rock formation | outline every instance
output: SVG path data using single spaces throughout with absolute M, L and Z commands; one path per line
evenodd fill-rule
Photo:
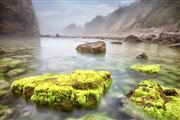
M 39 35 L 39 30 L 38 25 L 35 14 L 33 9 L 32 2 L 31 0 L 1 0 L 0 3 L 0 34 L 1 36 L 6 35 L 15 35 L 32 36 Z
M 78 52 L 85 53 L 90 53 L 94 54 L 105 53 L 106 51 L 106 43 L 103 41 L 96 41 L 98 42 L 93 42 L 84 44 L 78 45 L 76 49 Z

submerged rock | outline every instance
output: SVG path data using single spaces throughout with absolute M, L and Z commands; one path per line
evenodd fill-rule
M 13 77 L 21 74 L 26 72 L 26 70 L 21 68 L 15 68 L 17 69 L 13 69 L 6 73 L 8 74 L 5 74 L 9 77 Z
M 0 60 L 0 66 L 1 72 L 5 72 L 9 70 L 14 68 L 26 66 L 26 65 L 25 61 L 21 60 L 17 60 L 9 58 L 10 59 L 4 59 Z
M 140 54 L 135 58 L 140 59 L 144 59 L 148 60 L 148 56 L 144 53 Z
M 0 48 L 0 55 L 2 55 L 8 52 L 2 48 Z
M 9 93 L 10 83 L 4 80 L 0 80 L 0 97 L 1 99 L 9 95 Z M 1 100 L 0 99 L 0 101 L 1 101 Z
M 28 100 L 42 106 L 49 107 L 51 107 L 65 111 L 72 111 L 74 107 L 79 107 L 92 108 L 96 107 L 104 93 L 107 92 L 111 84 L 112 79 L 111 81 L 110 73 L 106 71 L 81 70 L 77 70 L 70 74 L 50 74 L 38 76 L 34 76 L 14 81 L 11 86 L 11 93 L 16 96 L 23 96 Z
M 6 106 L 0 105 L 0 120 L 5 120 L 10 119 L 10 118 L 14 112 L 15 110 L 16 109 Z
M 140 72 L 153 74 L 151 73 L 159 73 L 160 71 L 161 66 L 158 64 L 135 64 L 131 66 L 131 70 L 134 70 Z
M 105 53 L 106 51 L 106 46 L 105 42 L 101 41 L 96 41 L 98 42 L 93 42 L 79 45 L 79 47 L 78 45 L 76 49 L 78 52 L 87 53 L 94 53 L 92 54 Z
M 172 88 L 168 88 L 160 85 L 155 82 L 156 81 L 148 80 L 144 80 L 137 84 L 136 88 L 127 95 L 130 100 L 141 110 L 141 109 L 154 118 L 160 120 L 179 120 L 180 118 L 180 90 Z
M 107 116 L 98 114 L 88 114 L 80 118 L 69 118 L 66 120 L 115 120 Z

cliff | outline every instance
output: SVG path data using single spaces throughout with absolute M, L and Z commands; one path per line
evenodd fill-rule
M 93 23 L 99 22 L 94 19 L 88 23 L 85 25 L 85 29 L 85 33 L 87 33 L 86 31 L 91 31 L 91 33 L 106 33 L 108 32 L 119 33 L 123 31 L 141 29 L 146 29 L 153 28 L 153 29 L 157 28 L 161 28 L 162 31 L 171 31 L 176 32 L 180 31 L 180 0 L 137 0 L 137 1 L 128 6 L 118 8 L 118 9 L 106 16 L 102 19 L 100 24 L 98 25 Z M 101 27 L 105 28 L 102 30 L 97 30 L 94 28 L 103 28 Z M 89 27 L 87 24 L 88 24 L 92 25 Z
M 1 0 L 0 3 L 0 35 L 16 35 L 31 36 L 35 36 L 39 34 L 39 30 L 38 25 L 35 14 L 33 9 L 32 2 L 31 0 Z

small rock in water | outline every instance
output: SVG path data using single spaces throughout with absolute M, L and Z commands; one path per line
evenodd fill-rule
M 106 43 L 103 41 L 99 41 L 97 42 L 93 42 L 84 44 L 78 45 L 76 49 L 78 52 L 87 53 L 94 53 L 92 54 L 105 53 L 106 51 Z
M 140 54 L 135 58 L 140 59 L 144 59 L 148 60 L 148 56 L 144 53 Z
M 122 42 L 118 41 L 115 41 L 110 43 L 113 44 L 122 45 Z

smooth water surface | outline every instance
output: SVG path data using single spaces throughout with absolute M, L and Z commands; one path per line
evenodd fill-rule
M 154 44 L 140 43 L 136 44 L 124 43 L 121 45 L 117 45 L 111 44 L 112 40 L 106 40 L 107 51 L 105 55 L 99 55 L 81 54 L 76 52 L 76 46 L 85 42 L 98 41 L 97 39 L 74 39 L 52 38 L 47 38 L 33 39 L 28 38 L 27 40 L 25 39 L 1 40 L 1 47 L 5 47 L 7 49 L 18 49 L 22 47 L 30 47 L 33 51 L 33 59 L 32 66 L 36 70 L 27 76 L 44 74 L 49 73 L 68 73 L 78 69 L 89 70 L 89 69 L 98 70 L 106 70 L 111 72 L 112 76 L 113 82 L 109 91 L 102 99 L 100 104 L 97 109 L 89 110 L 75 110 L 71 113 L 66 113 L 57 111 L 53 111 L 48 109 L 42 109 L 38 108 L 34 105 L 26 103 L 21 100 L 13 100 L 16 102 L 12 105 L 19 111 L 26 109 L 30 114 L 22 117 L 22 115 L 17 113 L 16 115 L 12 116 L 13 119 L 32 120 L 62 120 L 72 118 L 79 118 L 85 115 L 89 114 L 93 114 L 105 116 L 106 120 L 113 119 L 121 120 L 138 119 L 142 119 L 147 116 L 141 116 L 134 108 L 127 110 L 126 107 L 128 106 L 123 106 L 121 99 L 124 94 L 133 89 L 137 82 L 142 80 L 151 79 L 156 81 L 163 85 L 171 87 L 180 88 L 180 49 L 173 49 L 166 46 Z M 135 63 L 150 63 L 161 64 L 161 71 L 159 74 L 149 75 L 142 73 L 135 72 L 130 70 L 130 66 Z M 135 57 L 142 53 L 148 54 L 149 60 L 139 60 Z

